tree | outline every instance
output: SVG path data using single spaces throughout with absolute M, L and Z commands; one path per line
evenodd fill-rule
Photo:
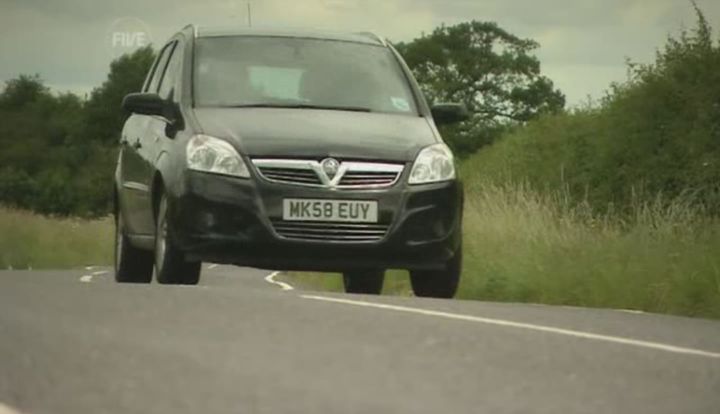
M 123 125 L 128 115 L 120 108 L 123 97 L 129 93 L 141 91 L 144 80 L 155 58 L 154 51 L 150 45 L 139 49 L 132 53 L 121 56 L 110 64 L 110 71 L 106 81 L 99 87 L 93 90 L 90 98 L 86 104 L 85 127 L 84 138 L 93 141 L 98 141 L 105 144 L 114 144 L 118 139 Z
M 562 110 L 565 103 L 564 95 L 554 88 L 552 81 L 540 73 L 540 62 L 530 53 L 539 46 L 532 40 L 518 38 L 491 22 L 473 21 L 452 26 L 440 26 L 429 35 L 425 35 L 408 43 L 400 43 L 395 46 L 403 56 L 416 77 L 427 99 L 431 102 L 463 102 L 474 116 L 462 125 L 442 130 L 444 135 L 454 149 L 462 155 L 475 151 L 480 147 L 491 142 L 509 126 L 527 121 L 543 113 L 550 113 Z
M 44 84 L 38 74 L 32 76 L 26 75 L 20 75 L 17 79 L 12 79 L 6 82 L 5 88 L 0 96 L 0 109 L 12 111 L 23 109 L 26 105 L 37 102 L 42 98 L 51 96 L 49 89 Z
M 145 76 L 154 58 L 153 50 L 149 47 L 121 57 L 111 63 L 107 81 L 93 92 L 90 100 L 84 102 L 77 96 L 69 93 L 56 95 L 51 93 L 38 76 L 22 75 L 7 82 L 0 94 L 0 194 L 0 203 L 25 208 L 48 214 L 97 216 L 109 212 L 112 198 L 111 185 L 118 137 L 127 114 L 120 107 L 123 97 L 128 93 L 140 90 Z
M 659 222 L 679 223 L 696 214 L 706 213 L 720 219 L 720 69 L 720 45 L 701 11 L 696 7 L 697 25 L 669 37 L 664 46 L 657 49 L 655 61 L 641 64 L 629 62 L 628 80 L 611 85 L 604 98 L 591 105 L 561 114 L 534 120 L 472 159 L 474 174 L 496 182 L 517 182 L 540 191 L 562 194 L 564 204 L 570 200 L 582 204 L 582 212 L 588 207 L 604 212 L 608 210 L 640 216 L 653 226 Z M 674 231 L 674 226 L 662 224 L 662 228 Z

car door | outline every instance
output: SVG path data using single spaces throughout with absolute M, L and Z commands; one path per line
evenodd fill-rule
M 152 116 L 133 114 L 128 119 L 123 130 L 121 140 L 122 147 L 120 156 L 121 174 L 120 196 L 124 212 L 125 225 L 129 234 L 140 235 L 154 235 L 154 221 L 152 215 L 152 200 L 150 190 L 150 185 L 154 169 L 146 162 L 147 157 L 148 131 Z M 168 62 L 173 43 L 171 43 L 162 49 L 153 67 L 152 72 L 142 92 L 157 92 L 159 84 Z
M 158 86 L 158 94 L 162 99 L 177 104 L 180 90 L 180 79 L 183 56 L 183 44 L 181 38 L 175 41 L 167 66 Z M 173 134 L 172 128 L 168 128 L 169 122 L 170 121 L 160 116 L 154 116 L 149 120 L 147 132 L 148 143 L 145 162 L 156 168 L 166 150 L 167 146 L 172 144 L 171 141 L 173 137 L 167 134 Z

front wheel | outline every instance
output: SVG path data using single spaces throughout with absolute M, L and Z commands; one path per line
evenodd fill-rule
M 379 295 L 381 293 L 385 276 L 385 270 L 372 270 L 370 271 L 352 271 L 343 273 L 343 279 L 345 291 L 346 293 L 369 294 Z
M 168 207 L 167 197 L 163 195 L 159 205 L 156 223 L 155 250 L 155 272 L 158 283 L 165 284 L 171 284 L 194 285 L 198 284 L 201 270 L 201 262 L 190 262 L 186 261 L 183 252 L 176 248 L 168 237 L 168 223 L 167 219 Z
M 462 250 L 458 250 L 453 258 L 449 260 L 443 270 L 415 271 L 410 271 L 410 278 L 413 291 L 417 297 L 451 298 L 454 297 L 458 287 L 460 279 L 462 264 Z
M 116 282 L 121 283 L 150 283 L 152 279 L 153 263 L 153 255 L 151 251 L 141 250 L 131 245 L 125 232 L 124 222 L 122 218 L 122 213 L 118 208 L 115 215 L 115 258 L 114 262 L 115 278 Z

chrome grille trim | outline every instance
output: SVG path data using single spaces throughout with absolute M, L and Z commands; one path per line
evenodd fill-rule
M 324 222 L 298 222 L 278 220 L 272 220 L 272 224 L 275 231 L 278 235 L 286 239 L 295 240 L 356 243 L 357 242 L 377 242 L 383 239 L 387 233 L 389 228 L 389 224 L 346 223 Z
M 398 173 L 392 172 L 373 172 L 363 171 L 353 172 L 349 171 L 344 174 L 339 183 L 339 187 L 356 187 L 380 185 L 391 185 L 398 179 Z
M 314 171 L 289 168 L 277 168 L 259 167 L 258 170 L 266 179 L 274 181 L 321 185 L 322 183 L 317 175 Z
M 398 164 L 367 162 L 341 162 L 337 173 L 331 178 L 324 172 L 320 162 L 313 160 L 274 159 L 253 159 L 252 162 L 260 176 L 268 181 L 303 186 L 339 189 L 361 189 L 384 188 L 394 186 L 400 178 L 404 169 L 404 164 Z

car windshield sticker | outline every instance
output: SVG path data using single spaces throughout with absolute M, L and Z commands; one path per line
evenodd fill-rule
M 391 97 L 391 99 L 393 106 L 397 109 L 404 111 L 409 111 L 410 109 L 409 103 L 404 99 L 400 97 Z

